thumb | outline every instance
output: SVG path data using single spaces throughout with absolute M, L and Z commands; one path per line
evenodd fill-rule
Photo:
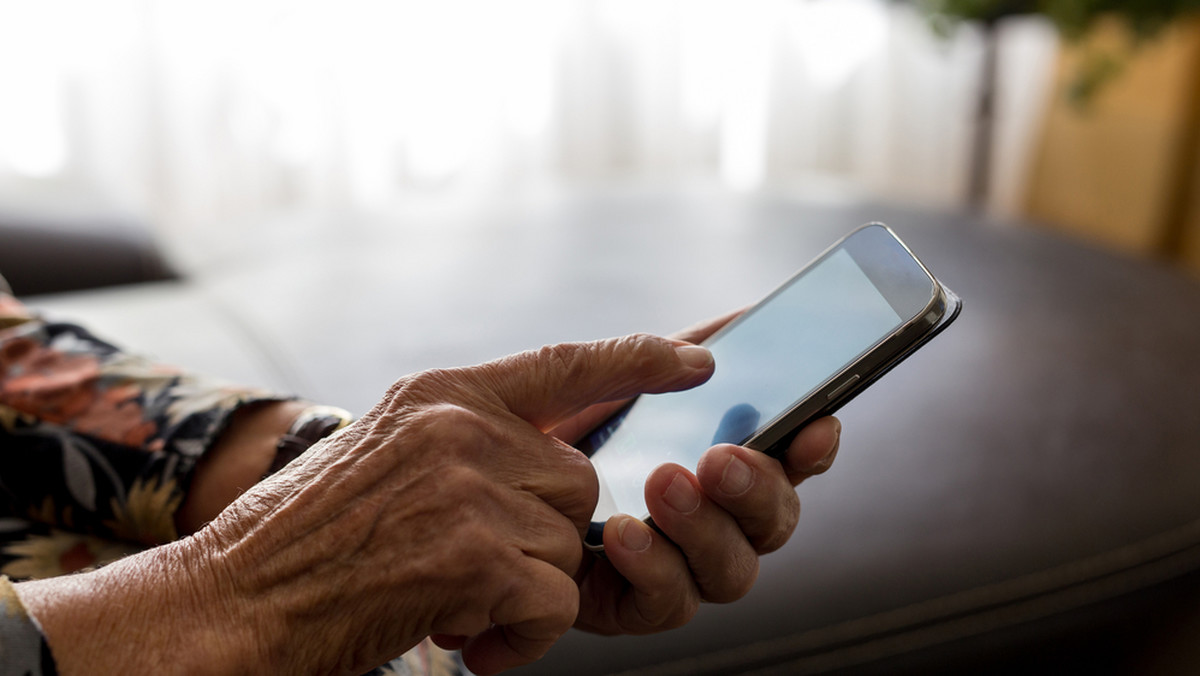
M 592 342 L 557 344 L 514 355 L 476 367 L 486 374 L 491 390 L 511 412 L 545 432 L 594 403 L 631 397 L 643 393 L 657 393 L 687 389 L 703 383 L 711 376 L 714 366 L 711 354 L 706 348 L 681 341 L 645 334 L 634 335 Z

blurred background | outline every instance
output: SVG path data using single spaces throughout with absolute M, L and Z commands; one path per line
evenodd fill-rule
M 794 190 L 828 198 L 862 194 L 954 207 L 973 202 L 996 213 L 1019 216 L 1028 210 L 1031 179 L 1051 103 L 1059 36 L 1051 21 L 1036 15 L 1011 17 L 995 30 L 1000 68 L 985 78 L 986 33 L 978 23 L 930 22 L 929 8 L 879 0 L 541 0 L 429 2 L 226 0 L 198 3 L 150 0 L 0 0 L 0 204 L 28 209 L 105 208 L 138 217 L 185 263 L 204 261 L 203 249 L 303 213 L 379 212 L 413 203 L 461 205 L 502 195 L 537 195 L 569 185 L 621 182 L 696 185 L 726 191 Z M 996 90 L 987 191 L 971 196 L 980 93 L 984 87 Z
M 966 302 L 956 325 L 845 409 L 840 469 L 804 486 L 804 527 L 788 548 L 766 560 L 758 588 L 741 604 L 707 606 L 690 628 L 655 639 L 594 640 L 575 634 L 529 674 L 606 673 L 677 660 L 679 674 L 726 674 L 763 665 L 833 665 L 925 649 L 929 659 L 866 673 L 1200 673 L 1200 511 L 1200 419 L 1196 415 L 1200 250 L 1200 0 L 207 0 L 0 0 L 0 272 L 31 305 L 167 362 L 365 412 L 400 374 L 469 363 L 552 342 L 647 331 L 666 332 L 752 302 L 849 229 L 868 220 L 886 220 Z M 1006 641 L 1069 647 L 1060 669 L 1029 670 Z M 1137 612 L 1097 610 L 1095 604 L 1178 578 Z M 939 670 L 942 640 L 960 657 L 1010 660 L 993 669 Z M 1189 652 L 1178 671 L 1146 670 L 1170 640 Z M 1071 637 L 1075 620 L 1121 625 Z M 955 641 L 980 632 L 983 653 Z M 703 672 L 690 658 L 725 655 Z M 1051 632 L 1026 624 L 1049 617 Z
M 569 185 L 621 182 L 698 185 L 728 191 L 784 190 L 825 197 L 865 195 L 1028 218 L 1138 253 L 1200 262 L 1191 204 L 1200 34 L 1184 2 L 992 2 L 848 0 L 448 0 L 440 2 L 217 0 L 200 4 L 159 0 L 0 0 L 0 204 L 24 209 L 105 208 L 137 217 L 186 264 L 205 261 L 205 247 L 267 227 L 285 215 L 385 211 L 403 203 L 461 205 L 502 195 L 537 195 Z M 1136 32 L 1121 26 L 1122 5 L 1128 3 Z

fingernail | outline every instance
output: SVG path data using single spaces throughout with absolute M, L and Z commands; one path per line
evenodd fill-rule
M 731 455 L 723 474 L 718 488 L 723 493 L 734 498 L 743 494 L 752 486 L 754 476 L 751 468 L 736 455 Z
M 651 541 L 651 536 L 647 529 L 636 523 L 636 519 L 630 517 L 622 520 L 618 525 L 618 538 L 623 547 L 632 551 L 639 552 L 644 551 L 649 548 Z
M 840 445 L 840 436 L 842 428 L 839 420 L 836 426 L 835 434 L 833 440 L 832 446 L 825 456 L 811 467 L 810 473 L 815 474 L 819 474 L 828 470 L 832 465 L 837 455 Z
M 710 351 L 702 346 L 694 345 L 683 345 L 675 348 L 676 353 L 681 362 L 690 367 L 696 369 L 701 369 L 708 368 L 713 362 L 713 358 Z
M 700 497 L 694 486 L 681 474 L 676 474 L 663 496 L 667 504 L 680 513 L 687 514 L 696 510 L 700 504 Z

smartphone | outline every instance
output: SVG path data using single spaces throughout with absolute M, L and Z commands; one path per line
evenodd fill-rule
M 590 550 L 602 551 L 603 524 L 614 514 L 628 514 L 648 519 L 643 486 L 651 471 L 667 461 L 695 469 L 702 454 L 713 445 L 729 442 L 779 457 L 804 425 L 839 408 L 950 324 L 960 312 L 962 301 L 935 278 L 888 226 L 872 222 L 847 234 L 765 298 L 703 342 L 715 358 L 715 372 L 708 382 L 687 391 L 641 396 L 591 432 L 577 446 L 590 457 L 600 479 L 600 499 L 584 542 Z

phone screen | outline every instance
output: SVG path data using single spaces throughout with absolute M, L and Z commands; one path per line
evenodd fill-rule
M 600 479 L 600 499 L 593 521 L 601 522 L 617 512 L 645 517 L 644 481 L 653 469 L 665 462 L 674 462 L 694 470 L 702 454 L 715 443 L 744 443 L 755 431 L 779 417 L 907 321 L 872 280 L 880 275 L 868 275 L 844 246 L 838 247 L 799 274 L 729 328 L 705 343 L 715 358 L 715 372 L 709 381 L 691 390 L 655 395 L 642 395 L 623 413 L 591 433 L 579 447 L 590 454 Z

